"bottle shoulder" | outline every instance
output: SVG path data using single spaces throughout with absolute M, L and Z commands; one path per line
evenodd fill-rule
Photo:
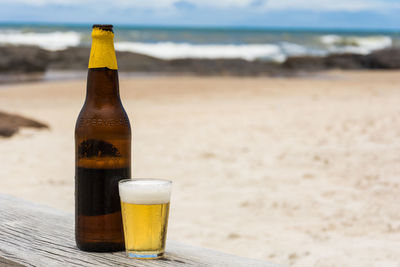
M 81 131 L 88 132 L 110 132 L 123 133 L 130 134 L 131 130 L 130 121 L 127 114 L 122 106 L 118 107 L 109 107 L 95 108 L 88 106 L 84 105 L 81 110 L 77 119 L 76 124 L 75 131 L 76 133 Z
M 114 105 L 115 104 L 101 105 L 97 105 L 89 104 L 85 102 L 78 116 L 78 119 L 83 117 L 88 118 L 125 118 L 129 120 L 126 112 L 122 104 Z

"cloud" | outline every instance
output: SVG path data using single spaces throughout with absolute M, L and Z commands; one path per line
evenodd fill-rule
M 77 0 L 0 0 L 0 3 L 19 3 L 23 4 L 40 6 L 41 5 L 82 5 L 86 6 L 91 5 L 108 5 L 124 7 L 148 8 L 155 9 L 160 9 L 168 7 L 173 8 L 177 4 L 179 5 L 180 2 L 184 2 L 190 5 L 202 7 L 245 7 L 250 5 L 254 0 L 184 0 L 186 1 L 178 0 L 115 0 L 111 1 L 101 0 L 89 0 L 85 1 Z
M 392 1 L 376 0 L 268 0 L 263 7 L 269 10 L 288 10 L 292 9 L 297 10 L 327 11 L 372 11 L 381 10 L 400 9 L 400 3 L 390 2 Z
M 185 1 L 179 1 L 175 3 L 174 2 L 174 6 L 178 8 L 179 9 L 195 9 L 196 7 L 195 5 L 189 2 Z
M 164 9 L 175 9 L 183 7 L 202 8 L 216 8 L 220 9 L 239 8 L 256 9 L 257 11 L 290 10 L 330 11 L 346 11 L 350 12 L 359 11 L 382 11 L 387 10 L 400 9 L 400 4 L 398 1 L 384 0 L 145 0 L 115 0 L 111 1 L 99 0 L 89 0 L 85 1 L 77 0 L 0 0 L 0 3 L 19 4 L 38 6 L 55 5 L 78 6 L 82 6 L 86 7 L 104 5 L 110 5 L 114 8 L 131 8 L 157 10 Z

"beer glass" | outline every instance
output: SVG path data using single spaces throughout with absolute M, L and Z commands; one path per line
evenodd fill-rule
M 119 189 L 125 241 L 125 245 L 127 256 L 131 258 L 142 259 L 155 259 L 164 256 L 168 219 L 172 182 L 167 180 L 159 179 L 124 179 L 119 182 Z

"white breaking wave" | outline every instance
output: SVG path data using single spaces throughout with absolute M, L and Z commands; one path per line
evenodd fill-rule
M 231 44 L 225 45 L 201 45 L 185 43 L 162 42 L 156 43 L 123 42 L 122 42 L 117 42 L 115 45 L 116 50 L 134 52 L 144 54 L 163 59 L 201 58 L 209 59 L 224 58 L 226 59 L 239 58 L 247 60 L 264 59 L 268 59 L 280 62 L 285 60 L 286 57 L 282 50 L 278 45 L 270 44 L 257 44 L 235 45 Z
M 327 46 L 328 52 L 333 53 L 342 53 L 346 52 L 351 53 L 361 54 L 365 55 L 370 53 L 375 50 L 383 49 L 392 46 L 393 42 L 391 38 L 387 36 L 369 36 L 365 37 L 347 36 L 329 35 L 325 35 L 320 38 L 321 42 Z
M 298 44 L 287 42 L 281 42 L 280 45 L 280 47 L 283 53 L 287 56 L 302 56 L 312 54 L 316 54 L 317 52 L 312 51 L 304 46 Z
M 0 44 L 5 45 L 9 44 L 12 45 L 35 45 L 48 50 L 62 50 L 68 47 L 75 46 L 80 44 L 81 37 L 79 33 L 71 31 L 67 32 L 61 32 L 59 31 L 47 33 L 34 33 L 30 32 L 10 31 L 0 31 Z
M 320 45 L 316 47 L 281 41 L 276 43 L 254 44 L 200 44 L 165 42 L 148 43 L 140 42 L 116 42 L 115 45 L 116 50 L 134 52 L 147 55 L 166 60 L 173 59 L 193 58 L 202 59 L 231 59 L 238 58 L 251 61 L 256 59 L 267 60 L 282 62 L 289 56 L 312 55 L 324 55 L 332 53 L 347 53 L 368 54 L 375 50 L 381 49 L 392 46 L 393 40 L 388 36 L 381 35 L 373 36 L 343 36 L 330 34 L 319 37 Z M 82 41 L 86 40 L 84 34 L 74 31 L 59 31 L 43 33 L 37 32 L 25 32 L 18 30 L 0 30 L 0 45 L 35 45 L 48 50 L 62 50 L 68 47 L 72 47 L 82 45 Z

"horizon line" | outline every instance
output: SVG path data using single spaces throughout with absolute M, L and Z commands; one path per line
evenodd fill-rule
M 254 30 L 264 31 L 266 30 L 279 31 L 302 31 L 317 32 L 322 31 L 333 32 L 337 31 L 338 32 L 385 32 L 400 33 L 400 28 L 395 27 L 391 28 L 369 28 L 331 27 L 309 27 L 295 26 L 291 27 L 285 26 L 269 26 L 247 25 L 181 25 L 173 24 L 169 25 L 153 24 L 140 24 L 118 23 L 110 23 L 120 28 L 155 29 L 163 29 L 182 30 L 186 29 L 195 30 Z M 50 22 L 10 21 L 0 21 L 0 26 L 30 26 L 28 25 L 37 26 L 48 26 L 71 27 L 83 27 L 90 26 L 100 23 L 84 22 Z

